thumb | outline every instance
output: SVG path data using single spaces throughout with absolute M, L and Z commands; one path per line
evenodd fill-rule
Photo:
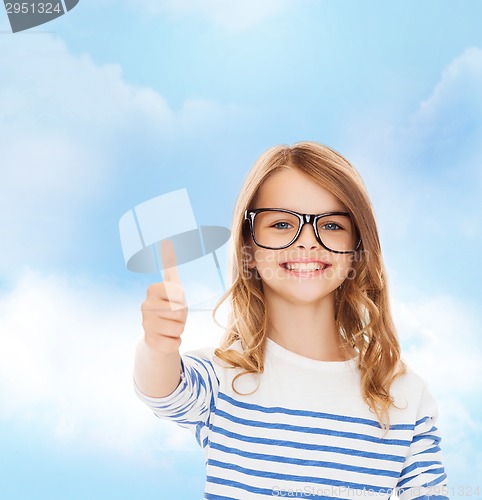
M 163 240 L 161 243 L 161 247 L 162 263 L 164 271 L 164 281 L 168 281 L 173 282 L 180 284 L 181 283 L 178 272 L 176 266 L 176 255 L 174 246 L 170 240 Z

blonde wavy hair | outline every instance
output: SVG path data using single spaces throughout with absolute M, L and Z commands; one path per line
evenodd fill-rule
M 406 365 L 401 359 L 400 346 L 390 310 L 386 274 L 382 260 L 380 243 L 374 213 L 363 182 L 357 171 L 343 156 L 326 146 L 313 142 L 298 142 L 292 146 L 282 145 L 273 147 L 264 152 L 254 164 L 243 185 L 233 213 L 231 246 L 229 260 L 231 286 L 218 302 L 213 312 L 213 318 L 223 302 L 230 297 L 231 306 L 226 330 L 219 347 L 215 351 L 215 355 L 232 367 L 243 369 L 233 378 L 232 389 L 239 394 L 234 385 L 238 377 L 251 373 L 260 375 L 264 368 L 268 320 L 262 282 L 248 266 L 247 252 L 243 250 L 248 243 L 250 236 L 249 228 L 244 221 L 244 214 L 252 205 L 263 182 L 275 172 L 287 168 L 296 169 L 310 177 L 316 184 L 329 191 L 341 201 L 352 215 L 363 244 L 357 251 L 352 267 L 351 276 L 335 291 L 335 320 L 342 342 L 355 348 L 358 353 L 358 366 L 361 372 L 361 392 L 364 399 L 387 434 L 390 426 L 389 407 L 396 404 L 390 394 L 390 387 L 395 378 L 406 372 Z M 230 348 L 239 339 L 243 352 Z

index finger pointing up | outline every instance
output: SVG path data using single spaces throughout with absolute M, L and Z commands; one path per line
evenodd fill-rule
M 176 266 L 176 255 L 174 246 L 170 240 L 163 240 L 161 243 L 161 249 L 162 261 L 164 272 L 164 281 L 168 281 L 173 282 L 180 283 L 180 280 Z

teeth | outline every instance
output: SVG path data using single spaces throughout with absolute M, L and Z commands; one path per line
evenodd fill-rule
M 313 271 L 320 270 L 323 266 L 319 263 L 312 262 L 310 263 L 285 263 L 285 267 L 289 270 L 302 271 Z

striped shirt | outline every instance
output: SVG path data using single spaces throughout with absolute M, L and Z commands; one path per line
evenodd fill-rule
M 407 373 L 393 381 L 391 389 L 397 408 L 390 408 L 390 429 L 385 437 L 374 413 L 363 400 L 360 388 L 360 374 L 356 358 L 346 361 L 320 361 L 305 357 L 288 350 L 268 338 L 265 357 L 265 371 L 259 375 L 243 375 L 236 380 L 235 387 L 241 395 L 232 390 L 231 380 L 241 369 L 231 367 L 215 356 L 213 347 L 181 353 L 181 382 L 173 393 L 163 398 L 154 398 L 144 395 L 134 383 L 136 393 L 153 411 L 157 417 L 170 420 L 191 431 L 204 451 L 206 467 L 205 499 L 253 499 L 275 497 L 318 498 L 390 498 L 392 493 L 403 499 L 447 499 L 447 476 L 444 470 L 440 431 L 436 426 L 438 407 L 424 380 L 408 366 Z M 239 340 L 232 347 L 241 350 Z

